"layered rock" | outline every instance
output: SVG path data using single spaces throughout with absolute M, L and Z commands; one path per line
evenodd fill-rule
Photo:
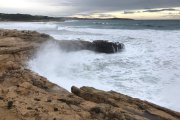
M 84 87 L 80 88 L 72 87 L 72 93 L 69 92 L 57 85 L 52 83 L 45 78 L 26 68 L 26 62 L 34 53 L 42 43 L 46 41 L 53 40 L 50 36 L 31 31 L 2 30 L 0 30 L 0 119 L 5 120 L 132 120 L 167 120 L 165 119 L 174 120 L 180 120 L 180 113 L 158 106 L 148 102 L 126 96 L 122 94 L 118 93 L 112 91 L 108 92 L 97 90 L 93 88 L 88 87 Z
M 97 104 L 93 107 L 94 106 L 89 107 L 88 104 L 86 108 L 88 108 L 88 106 L 91 113 L 91 115 L 96 119 L 101 120 L 105 119 L 103 120 L 176 120 L 180 119 L 180 113 L 176 112 L 170 110 L 151 103 L 146 101 L 143 101 L 139 99 L 130 97 L 116 92 L 112 91 L 107 92 L 95 89 L 96 88 L 86 87 L 78 88 L 73 86 L 71 89 L 72 93 L 84 99 L 85 100 L 90 101 Z

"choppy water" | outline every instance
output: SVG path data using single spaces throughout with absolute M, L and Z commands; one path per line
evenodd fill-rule
M 0 28 L 8 28 L 37 30 L 38 31 L 47 33 L 59 40 L 69 40 L 76 39 L 74 40 L 82 39 L 91 41 L 100 39 L 121 42 L 125 44 L 125 49 L 123 52 L 115 54 L 101 54 L 88 51 L 82 51 L 67 53 L 63 52 L 55 45 L 51 43 L 45 44 L 28 63 L 29 67 L 36 72 L 46 77 L 51 81 L 69 90 L 72 85 L 79 86 L 91 86 L 100 89 L 117 91 L 131 96 L 140 98 L 175 110 L 180 111 L 180 68 L 180 21 L 69 21 L 67 22 L 41 22 L 37 23 L 25 22 L 0 22 Z

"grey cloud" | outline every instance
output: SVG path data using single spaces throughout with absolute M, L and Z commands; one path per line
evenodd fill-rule
M 116 11 L 125 10 L 123 11 L 130 10 L 134 10 L 148 8 L 154 9 L 157 8 L 164 8 L 179 7 L 180 5 L 180 0 L 49 0 L 45 0 L 47 2 L 49 1 L 49 4 L 53 4 L 55 6 L 61 5 L 69 7 L 73 12 L 75 14 L 83 12 L 89 13 L 94 12 L 103 12 L 112 11 Z M 67 15 L 68 13 L 70 11 L 67 11 Z
M 171 14 L 169 15 L 164 15 L 160 17 L 169 18 L 180 19 L 180 13 L 179 15 L 175 14 L 177 15 Z
M 123 14 L 133 14 L 137 12 L 135 11 L 136 12 L 133 11 L 124 11 Z
M 169 8 L 165 9 L 153 9 L 142 11 L 145 12 L 156 12 L 169 11 L 179 11 L 177 9 Z
M 98 14 L 97 12 L 96 16 L 102 18 L 114 18 L 115 16 L 108 14 Z M 87 14 L 77 14 L 83 17 L 90 17 L 94 15 L 96 14 L 89 14 L 91 15 Z
M 103 18 L 114 18 L 115 16 L 107 14 L 99 14 L 98 17 Z
M 94 12 L 99 12 L 99 13 L 115 11 L 129 11 L 147 8 L 155 9 L 158 8 L 165 8 L 180 7 L 180 0 L 31 0 L 31 1 L 35 3 L 39 3 L 43 5 L 46 5 L 51 6 L 57 9 L 58 7 L 59 11 L 55 11 L 57 16 L 68 16 L 75 15 L 83 13 L 90 14 Z M 48 8 L 47 11 L 44 11 L 44 14 L 47 14 Z M 30 0 L 23 0 L 29 2 Z M 129 12 L 124 12 L 125 14 Z M 51 14 L 55 14 L 53 13 L 48 13 Z M 63 9 L 66 8 L 65 10 Z

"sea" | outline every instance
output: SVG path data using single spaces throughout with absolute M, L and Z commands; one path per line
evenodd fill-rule
M 84 40 L 88 41 L 99 40 L 106 40 L 114 42 L 119 42 L 125 44 L 125 49 L 121 52 L 113 54 L 96 53 L 92 51 L 84 50 L 80 51 L 66 52 L 62 50 L 54 43 L 49 42 L 42 45 L 37 52 L 27 63 L 27 67 L 39 74 L 47 78 L 52 82 L 70 91 L 72 85 L 78 87 L 87 86 L 94 87 L 98 89 L 108 91 L 112 90 L 118 92 L 137 98 L 151 102 L 180 112 L 180 21 L 176 20 L 70 20 L 63 22 L 52 21 L 46 22 L 0 22 L 0 28 L 7 29 L 30 30 L 34 30 L 39 32 L 46 33 L 58 40 Z

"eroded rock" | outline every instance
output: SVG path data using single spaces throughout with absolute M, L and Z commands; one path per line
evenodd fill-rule
M 96 88 L 86 87 L 78 88 L 74 86 L 71 89 L 74 94 L 84 99 L 85 100 L 93 102 L 97 104 L 97 105 L 91 108 L 90 111 L 91 115 L 95 117 L 94 118 L 98 119 L 103 120 L 103 118 L 109 120 L 107 119 L 127 120 L 131 119 L 136 120 L 145 120 L 143 119 L 152 120 L 176 120 L 180 119 L 180 113 L 161 107 L 157 105 L 155 105 L 149 102 L 127 96 L 116 92 L 112 91 L 107 92 L 95 89 Z M 142 110 L 142 105 L 145 106 Z

